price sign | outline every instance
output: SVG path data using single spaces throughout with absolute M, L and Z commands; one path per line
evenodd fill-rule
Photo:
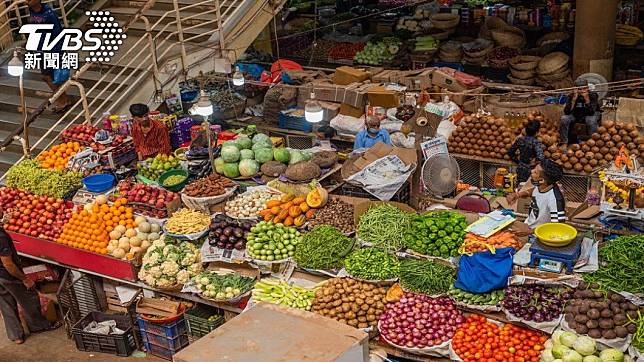
M 425 159 L 429 159 L 431 157 L 438 154 L 448 154 L 447 141 L 441 136 L 434 138 L 424 142 L 420 145 Z

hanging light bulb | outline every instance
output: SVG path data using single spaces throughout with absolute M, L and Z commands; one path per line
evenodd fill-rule
M 323 121 L 323 109 L 320 104 L 315 98 L 315 95 L 312 91 L 310 100 L 306 102 L 305 109 L 305 118 L 307 122 L 312 123 L 317 123 Z
M 13 57 L 8 64 L 8 67 L 7 67 L 9 75 L 18 77 L 22 75 L 24 70 L 24 68 L 23 64 L 18 55 L 18 51 L 14 51 L 14 55 Z
M 245 81 L 244 75 L 243 74 L 240 70 L 239 67 L 236 67 L 236 69 L 232 76 L 232 81 L 234 86 L 240 86 L 244 85 Z
M 197 101 L 197 102 L 193 104 L 189 111 L 191 115 L 197 115 L 207 117 L 213 114 L 213 107 L 212 103 L 207 95 L 206 95 L 204 90 L 201 90 L 200 96 Z

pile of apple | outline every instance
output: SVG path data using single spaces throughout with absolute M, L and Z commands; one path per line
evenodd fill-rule
M 10 217 L 6 229 L 8 231 L 54 241 L 57 240 L 62 232 L 64 226 L 72 216 L 74 209 L 74 204 L 70 201 L 43 196 L 37 196 L 25 191 L 5 187 L 0 189 L 0 204 L 6 213 L 9 213 Z
M 125 137 L 121 135 L 114 135 L 111 143 L 106 145 L 95 142 L 94 139 L 96 134 L 99 130 L 99 128 L 85 124 L 77 124 L 65 129 L 61 134 L 62 139 L 69 141 L 69 140 L 78 142 L 85 146 L 91 147 L 94 152 L 101 151 L 109 147 L 115 147 L 123 143 L 125 139 Z
M 135 212 L 151 217 L 163 219 L 168 217 L 167 209 L 166 205 L 179 198 L 177 193 L 160 188 L 139 183 L 132 183 L 125 180 L 118 183 L 118 197 L 125 197 L 132 206 Z

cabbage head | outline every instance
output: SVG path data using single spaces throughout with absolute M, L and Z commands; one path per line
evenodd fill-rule
M 572 346 L 575 351 L 579 352 L 582 356 L 586 356 L 593 355 L 596 351 L 596 344 L 595 340 L 587 336 L 579 336 Z
M 236 162 L 239 161 L 240 157 L 240 150 L 234 146 L 226 145 L 222 147 L 221 153 L 221 157 L 225 162 L 230 163 Z

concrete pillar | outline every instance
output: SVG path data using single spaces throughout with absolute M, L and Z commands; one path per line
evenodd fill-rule
M 612 79 L 613 58 L 615 42 L 616 22 L 617 7 L 619 0 L 577 0 L 576 5 L 574 50 L 573 57 L 573 79 L 582 74 L 590 72 L 599 74 L 603 76 L 608 80 Z

